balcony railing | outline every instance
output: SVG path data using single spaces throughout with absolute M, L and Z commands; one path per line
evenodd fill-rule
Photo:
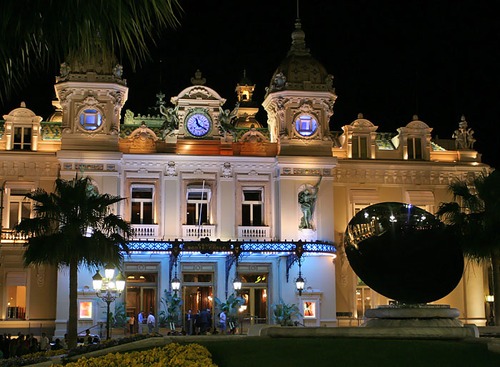
M 158 237 L 158 225 L 156 224 L 131 224 L 132 231 L 134 240 L 135 239 L 157 239 Z
M 1 239 L 4 240 L 12 241 L 21 240 L 25 240 L 29 237 L 19 234 L 15 234 L 17 233 L 13 230 L 9 229 L 4 229 L 1 233 Z
M 185 240 L 197 240 L 208 237 L 212 240 L 215 239 L 215 233 L 216 225 L 182 225 L 182 238 Z
M 266 226 L 238 226 L 238 239 L 245 240 L 264 240 L 268 241 L 271 240 L 270 235 L 270 227 Z

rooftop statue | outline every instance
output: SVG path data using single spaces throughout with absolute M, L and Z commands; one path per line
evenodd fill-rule
M 465 116 L 462 116 L 459 125 L 459 129 L 455 130 L 452 137 L 455 141 L 456 149 L 458 150 L 473 149 L 473 146 L 476 140 L 473 136 L 474 132 L 470 127 L 469 129 L 466 119 L 465 121 Z
M 166 118 L 161 127 L 162 135 L 163 139 L 174 131 L 179 129 L 179 118 L 177 114 L 178 106 L 174 108 L 171 107 L 167 108 L 163 105 L 160 105 L 159 107 L 161 115 L 162 115 Z
M 220 106 L 219 109 L 220 113 L 219 114 L 219 125 L 220 133 L 229 133 L 233 134 L 235 132 L 234 121 L 236 119 L 238 110 L 239 108 L 239 103 L 236 103 L 235 107 L 231 112 L 229 109 L 223 110 Z

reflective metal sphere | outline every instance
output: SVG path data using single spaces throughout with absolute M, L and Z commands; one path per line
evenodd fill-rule
M 345 243 L 346 253 L 351 266 L 364 283 L 377 292 L 389 298 L 402 303 L 413 304 L 432 302 L 449 294 L 458 284 L 462 276 L 464 264 L 462 251 L 453 237 L 444 227 L 438 219 L 424 210 L 409 204 L 393 202 L 386 202 L 369 206 L 356 214 L 349 223 L 345 235 Z

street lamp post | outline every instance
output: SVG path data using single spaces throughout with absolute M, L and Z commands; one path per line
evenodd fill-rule
M 93 287 L 96 293 L 97 297 L 106 302 L 107 307 L 106 322 L 106 339 L 109 340 L 110 338 L 110 304 L 114 301 L 120 296 L 123 291 L 125 287 L 125 280 L 120 272 L 114 279 L 114 267 L 107 265 L 105 271 L 105 276 L 103 279 L 98 270 L 93 277 Z
M 302 266 L 301 262 L 302 260 L 302 256 L 304 252 L 303 244 L 299 241 L 300 242 L 296 245 L 295 254 L 297 258 L 299 270 L 298 276 L 296 280 L 295 279 L 296 287 L 296 288 L 299 294 L 299 298 L 301 296 L 305 286 L 305 280 L 302 276 Z

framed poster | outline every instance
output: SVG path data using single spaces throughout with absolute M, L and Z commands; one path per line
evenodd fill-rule
M 304 319 L 314 319 L 317 317 L 316 312 L 317 301 L 309 300 L 304 300 L 303 303 L 303 315 Z
M 92 305 L 92 301 L 79 301 L 79 318 L 82 319 L 92 319 L 92 312 L 93 308 Z

